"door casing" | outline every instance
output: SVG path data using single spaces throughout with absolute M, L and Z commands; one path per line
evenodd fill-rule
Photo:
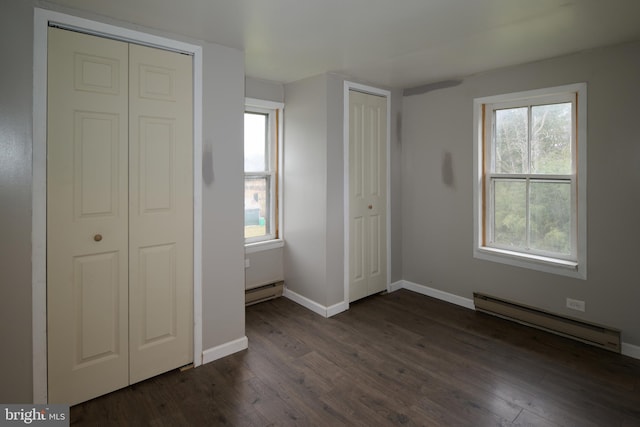
M 47 27 L 53 25 L 86 33 L 193 55 L 193 189 L 194 193 L 193 220 L 193 287 L 193 309 L 194 321 L 193 325 L 194 366 L 202 365 L 202 168 L 202 47 L 191 44 L 48 10 L 34 8 L 34 64 L 33 121 L 32 208 L 32 327 L 33 361 L 33 403 L 47 403 L 47 374 L 46 253 L 46 216 L 47 180 L 46 176 L 47 94 Z
M 390 203 L 391 197 L 390 174 L 390 165 L 391 93 L 390 91 L 345 80 L 343 86 L 343 163 L 344 167 L 343 176 L 343 201 L 344 241 L 343 245 L 344 251 L 344 274 L 343 278 L 344 294 L 342 308 L 345 310 L 348 309 L 350 296 L 349 288 L 350 276 L 350 247 L 349 243 L 350 235 L 350 220 L 349 216 L 350 208 L 350 199 L 349 126 L 349 92 L 352 90 L 385 97 L 387 104 L 387 111 L 386 158 L 387 165 L 386 188 L 387 195 L 386 206 L 386 211 L 387 215 L 386 224 L 387 243 L 386 247 L 387 269 L 387 290 L 390 290 L 391 274 L 391 216 Z M 330 314 L 337 314 L 340 310 Z

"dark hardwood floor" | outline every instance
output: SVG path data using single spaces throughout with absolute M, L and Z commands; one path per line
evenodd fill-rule
M 248 307 L 245 323 L 250 349 L 186 372 L 171 372 L 74 407 L 71 411 L 71 425 L 230 426 L 308 425 L 317 426 L 383 426 L 387 425 L 468 426 L 640 426 L 640 361 L 403 290 L 391 294 L 372 297 L 351 305 L 350 311 L 325 319 L 283 298 Z

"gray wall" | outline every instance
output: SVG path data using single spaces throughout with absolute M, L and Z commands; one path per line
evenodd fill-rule
M 623 331 L 623 342 L 640 345 L 640 325 L 637 306 L 640 301 L 640 290 L 637 265 L 640 253 L 637 240 L 640 235 L 640 129 L 638 125 L 640 90 L 640 42 L 592 51 L 485 73 L 469 77 L 459 86 L 403 98 L 402 152 L 403 264 L 404 279 L 470 299 L 475 290 L 560 313 L 619 328 Z M 580 280 L 474 259 L 472 255 L 473 233 L 473 180 L 472 176 L 473 140 L 473 98 L 552 86 L 588 81 L 587 179 L 588 227 L 588 280 Z M 586 301 L 586 313 L 581 313 L 564 308 L 566 296 Z M 453 180 L 443 179 L 445 158 L 451 155 Z
M 285 251 L 285 281 L 290 289 L 326 307 L 342 302 L 344 298 L 344 204 L 343 93 L 345 80 L 350 80 L 348 76 L 330 73 L 285 85 L 286 114 L 285 125 Z M 402 106 L 401 91 L 395 90 L 391 96 L 391 135 L 390 172 L 392 180 L 391 187 L 391 282 L 402 279 L 401 214 L 400 140 L 399 135 L 400 111 Z
M 31 184 L 32 124 L 33 8 L 28 0 L 3 0 L 0 16 L 0 39 L 2 55 L 5 59 L 0 69 L 0 272 L 0 343 L 0 403 L 27 403 L 32 401 L 31 288 Z
M 31 187 L 33 51 L 33 5 L 37 3 L 26 0 L 3 0 L 0 16 L 1 52 L 7 59 L 0 68 L 0 223 L 2 229 L 0 241 L 0 267 L 2 274 L 0 293 L 0 402 L 32 402 L 32 379 L 31 222 Z M 204 54 L 204 149 L 203 216 L 204 220 L 203 241 L 203 349 L 211 348 L 244 336 L 244 278 L 242 224 L 243 199 L 242 194 L 243 165 L 242 160 L 242 113 L 244 106 L 244 63 L 242 52 L 212 44 L 196 42 L 156 31 L 148 32 L 202 45 Z M 77 12 L 77 15 L 97 20 L 95 16 Z
M 203 349 L 207 350 L 245 336 L 244 311 L 244 190 L 243 134 L 244 94 L 244 54 L 240 51 L 208 43 L 204 45 L 203 132 L 204 149 L 203 168 Z M 207 168 L 208 163 L 212 165 L 209 176 Z
M 245 97 L 278 102 L 284 102 L 284 85 L 280 83 L 259 79 L 249 77 L 245 77 Z
M 321 75 L 285 85 L 286 115 L 284 126 L 285 147 L 284 152 L 284 218 L 285 222 L 284 273 L 287 288 L 316 302 L 323 306 L 328 306 L 326 283 L 327 183 L 327 157 L 326 153 L 327 135 L 327 75 Z

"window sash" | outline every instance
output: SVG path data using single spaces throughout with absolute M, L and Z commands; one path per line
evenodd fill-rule
M 278 201 L 277 193 L 278 165 L 277 153 L 278 135 L 277 122 L 276 118 L 278 109 L 264 108 L 252 106 L 245 106 L 245 113 L 250 114 L 263 114 L 267 116 L 266 131 L 266 154 L 265 171 L 249 171 L 245 172 L 245 183 L 247 179 L 266 178 L 268 183 L 267 193 L 268 223 L 266 225 L 267 233 L 263 235 L 250 237 L 245 237 L 245 244 L 260 242 L 277 239 L 279 238 L 278 221 L 277 217 L 278 213 L 277 207 Z
M 571 261 L 576 261 L 577 257 L 576 208 L 576 190 L 575 179 L 572 175 L 550 177 L 546 176 L 528 176 L 520 174 L 506 176 L 498 174 L 487 175 L 487 187 L 486 192 L 488 200 L 488 207 L 485 216 L 485 225 L 487 232 L 487 240 L 483 246 L 499 249 Z M 542 183 L 569 185 L 570 231 L 569 240 L 570 248 L 569 253 L 558 252 L 533 248 L 531 243 L 533 231 L 531 220 L 532 214 L 531 209 L 532 203 L 531 186 Z M 497 241 L 495 225 L 496 204 L 495 187 L 496 182 L 507 182 L 524 183 L 525 187 L 524 194 L 524 217 L 525 221 L 524 236 L 524 244 L 520 246 L 507 245 Z
M 510 101 L 485 104 L 483 146 L 484 161 L 483 172 L 484 192 L 483 197 L 483 237 L 482 247 L 492 248 L 525 255 L 532 255 L 567 261 L 577 261 L 577 209 L 577 143 L 576 139 L 577 131 L 577 101 L 575 93 L 562 93 L 564 94 L 547 95 Z M 531 164 L 531 151 L 532 107 L 555 104 L 560 103 L 572 103 L 571 120 L 571 174 L 496 173 L 495 155 L 496 145 L 496 111 L 515 108 L 527 108 L 527 160 L 526 170 L 530 172 Z M 530 244 L 531 234 L 531 182 L 568 183 L 570 186 L 570 249 L 569 254 L 533 249 Z M 521 246 L 514 246 L 502 244 L 496 241 L 495 218 L 495 182 L 525 182 L 525 244 Z

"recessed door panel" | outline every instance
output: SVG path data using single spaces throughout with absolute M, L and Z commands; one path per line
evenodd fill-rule
M 115 95 L 121 94 L 121 87 L 120 83 L 122 66 L 126 67 L 126 63 L 121 63 L 120 58 L 114 57 L 106 57 L 81 53 L 84 51 L 76 51 L 73 56 L 74 60 L 74 89 L 78 90 Z
M 175 338 L 177 326 L 175 299 L 177 288 L 175 273 L 175 245 L 163 245 L 153 247 L 141 248 L 139 259 L 140 264 L 139 275 L 139 286 L 143 301 L 142 308 L 143 312 L 141 316 L 141 340 L 139 344 L 142 349 L 161 341 Z
M 382 269 L 381 262 L 382 249 L 380 246 L 380 235 L 382 228 L 381 219 L 379 215 L 371 215 L 368 221 L 369 227 L 368 231 L 369 243 L 369 249 L 368 251 L 369 255 L 368 270 L 369 276 L 379 275 Z
M 119 150 L 121 142 L 119 140 L 120 114 L 110 114 L 81 111 L 75 111 L 74 116 L 75 131 L 74 136 L 74 173 L 73 178 L 75 211 L 77 219 L 107 215 L 117 215 L 120 188 L 119 183 L 120 166 L 119 161 L 120 155 Z
M 138 68 L 140 78 L 139 93 L 141 98 L 154 100 L 153 99 L 165 101 L 177 101 L 176 94 L 176 69 L 141 63 Z
M 175 138 L 175 120 L 171 119 L 152 117 L 139 117 L 139 124 L 140 135 L 139 144 L 139 161 L 140 207 L 141 214 L 167 212 L 172 210 L 175 186 L 174 178 Z
M 74 262 L 73 297 L 76 334 L 75 344 L 76 348 L 76 364 L 72 369 L 77 369 L 87 364 L 98 363 L 102 360 L 120 356 L 119 324 L 121 320 L 120 315 L 120 265 L 118 252 L 105 253 L 75 257 Z

